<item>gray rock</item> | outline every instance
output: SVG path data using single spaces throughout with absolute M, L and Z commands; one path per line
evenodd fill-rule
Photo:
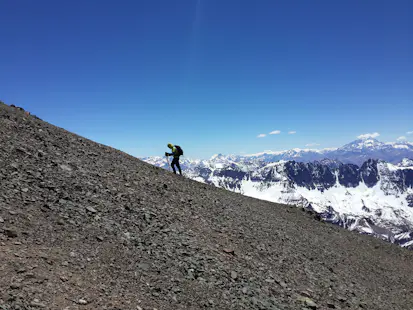
M 17 170 L 19 167 L 20 166 L 16 163 L 12 163 L 10 166 Z
M 90 206 L 88 206 L 87 205 L 86 210 L 92 213 L 96 213 L 97 211 L 97 210 Z
M 306 301 L 307 308 L 308 306 L 311 309 L 317 309 L 318 307 L 316 303 L 312 300 L 308 298 Z
M 311 299 L 310 298 L 301 296 L 298 300 L 304 304 L 306 304 L 304 305 L 310 309 L 317 309 L 318 307 L 316 303 Z
M 231 271 L 231 278 L 235 280 L 239 277 L 238 276 L 236 272 L 235 271 Z
M 59 167 L 63 170 L 68 172 L 72 171 L 72 168 L 67 165 L 60 165 Z
M 79 299 L 78 302 L 78 304 L 83 305 L 87 305 L 88 304 L 87 300 L 83 299 Z
M 150 269 L 150 265 L 147 263 L 140 263 L 139 265 L 138 263 L 138 268 L 144 271 L 149 271 Z
M 284 287 L 284 289 L 288 287 L 288 285 L 282 280 L 281 279 L 278 283 L 283 289 Z
M 192 280 L 195 279 L 195 273 L 194 269 L 189 269 L 187 270 L 188 278 Z
M 17 269 L 17 273 L 22 274 L 20 273 L 24 273 L 28 270 L 24 267 L 19 268 Z
M 10 285 L 11 290 L 12 289 L 16 289 L 14 290 L 19 289 L 21 288 L 21 285 L 17 283 L 14 283 Z
M 18 233 L 16 229 L 12 228 L 6 228 L 4 229 L 4 233 L 7 237 L 11 238 L 15 238 L 18 237 Z
M 39 299 L 35 299 L 29 304 L 33 307 L 38 308 L 46 308 L 47 306 L 43 303 L 41 303 Z
M 33 273 L 28 273 L 25 275 L 25 279 L 35 279 L 36 277 L 37 276 Z
M 172 288 L 172 290 L 174 293 L 178 293 L 182 291 L 180 287 L 175 286 L 175 287 Z

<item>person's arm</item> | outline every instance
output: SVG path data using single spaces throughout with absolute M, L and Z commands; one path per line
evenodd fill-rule
M 171 153 L 169 153 L 165 152 L 165 156 L 173 156 L 177 155 L 177 150 L 174 146 Z

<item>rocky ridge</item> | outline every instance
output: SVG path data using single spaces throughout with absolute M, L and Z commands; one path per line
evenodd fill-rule
M 368 236 L 356 234 L 317 220 L 314 214 L 293 206 L 280 205 L 251 198 L 177 176 L 112 148 L 91 141 L 44 122 L 17 109 L 0 104 L 0 262 L 0 309 L 119 309 L 376 309 L 413 309 L 413 281 L 410 274 L 413 269 L 413 252 Z

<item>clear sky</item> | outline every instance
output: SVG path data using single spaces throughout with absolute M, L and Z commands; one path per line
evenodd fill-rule
M 409 0 L 282 0 L 86 0 L 59 1 L 53 0 L 1 0 L 0 8 L 0 100 L 23 107 L 47 121 L 93 140 L 118 148 L 137 156 L 162 155 L 168 142 L 181 145 L 189 158 L 207 158 L 216 153 L 235 154 L 294 148 L 305 148 L 307 144 L 319 144 L 319 148 L 340 146 L 355 139 L 358 135 L 377 132 L 381 141 L 394 141 L 401 136 L 413 140 L 413 112 L 413 1 Z M 278 130 L 280 134 L 268 134 Z

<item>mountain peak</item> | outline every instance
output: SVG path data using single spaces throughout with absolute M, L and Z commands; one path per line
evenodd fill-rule
M 214 160 L 218 158 L 225 156 L 224 155 L 220 153 L 216 154 L 214 154 L 210 159 L 210 160 Z
M 400 167 L 413 167 L 413 159 L 405 158 L 397 165 Z
M 373 149 L 381 147 L 385 145 L 385 143 L 381 142 L 374 138 L 368 137 L 362 137 L 347 144 L 340 148 L 338 149 L 341 150 L 345 150 L 347 151 L 352 150 L 369 149 Z

